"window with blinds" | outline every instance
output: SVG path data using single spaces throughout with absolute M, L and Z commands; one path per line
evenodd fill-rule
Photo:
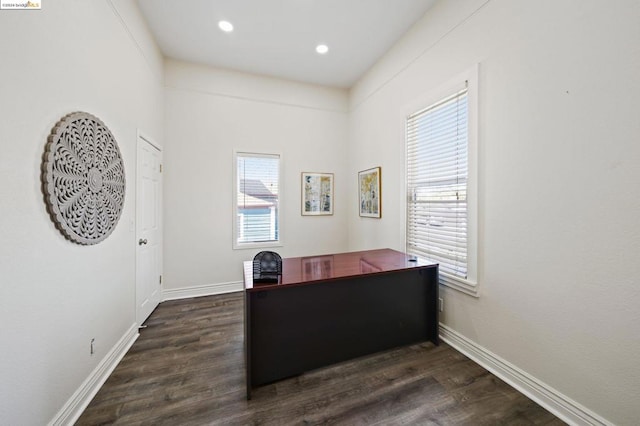
M 235 185 L 236 203 L 234 247 L 279 243 L 280 238 L 279 223 L 279 191 L 280 155 L 247 153 L 236 153 L 235 159 L 236 181 Z
M 406 125 L 407 157 L 407 214 L 406 237 L 408 253 L 431 259 L 440 264 L 441 282 L 445 283 L 452 278 L 467 279 L 468 267 L 467 263 L 468 221 L 467 187 L 468 183 L 468 109 L 467 87 L 434 104 L 407 117 Z

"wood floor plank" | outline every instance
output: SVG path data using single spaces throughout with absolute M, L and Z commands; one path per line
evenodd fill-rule
M 243 301 L 241 292 L 161 303 L 148 320 L 140 336 L 79 419 L 77 425 L 325 425 L 560 425 L 564 423 L 495 376 L 444 343 L 437 347 L 428 342 L 390 350 L 309 372 L 255 389 L 250 402 L 245 399 Z

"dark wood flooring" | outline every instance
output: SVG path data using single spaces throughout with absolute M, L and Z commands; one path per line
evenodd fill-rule
M 137 340 L 80 418 L 76 425 L 310 425 L 325 424 L 348 425 L 560 425 L 564 423 L 495 376 L 446 344 L 423 343 L 375 354 L 321 369 L 255 389 L 251 401 L 246 401 L 243 346 L 243 304 L 241 292 L 222 295 L 164 302 L 151 315 Z

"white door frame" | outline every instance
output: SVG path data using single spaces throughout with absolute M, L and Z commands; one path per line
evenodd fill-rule
M 163 194 L 162 155 L 163 153 L 162 146 L 155 142 L 154 140 L 138 129 L 136 143 L 136 228 L 134 244 L 135 244 L 136 262 L 135 308 L 136 320 L 138 327 L 147 319 L 148 315 L 162 299 L 163 247 L 163 214 L 162 216 Z M 142 144 L 146 144 L 159 151 L 160 161 L 159 188 L 158 195 L 159 199 L 158 224 L 158 234 L 157 241 L 153 242 L 158 245 L 158 271 L 156 271 L 159 280 L 158 287 L 158 293 L 153 302 L 153 309 L 147 313 L 141 312 L 140 306 L 143 296 L 141 296 L 143 286 L 140 275 L 141 271 L 140 250 L 140 246 L 139 242 L 142 238 L 142 210 L 143 200 L 141 199 L 142 191 L 141 185 L 142 183 L 141 175 L 140 152 Z

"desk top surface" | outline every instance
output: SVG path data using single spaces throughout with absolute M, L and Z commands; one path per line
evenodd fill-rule
M 327 281 L 356 276 L 389 272 L 410 269 L 436 267 L 438 264 L 418 258 L 414 261 L 409 260 L 410 256 L 404 253 L 390 249 L 373 250 L 314 256 L 308 257 L 286 258 L 282 259 L 282 276 L 278 283 L 253 283 L 253 261 L 244 261 L 244 277 L 245 291 L 255 291 L 298 285 L 303 285 L 315 282 Z

